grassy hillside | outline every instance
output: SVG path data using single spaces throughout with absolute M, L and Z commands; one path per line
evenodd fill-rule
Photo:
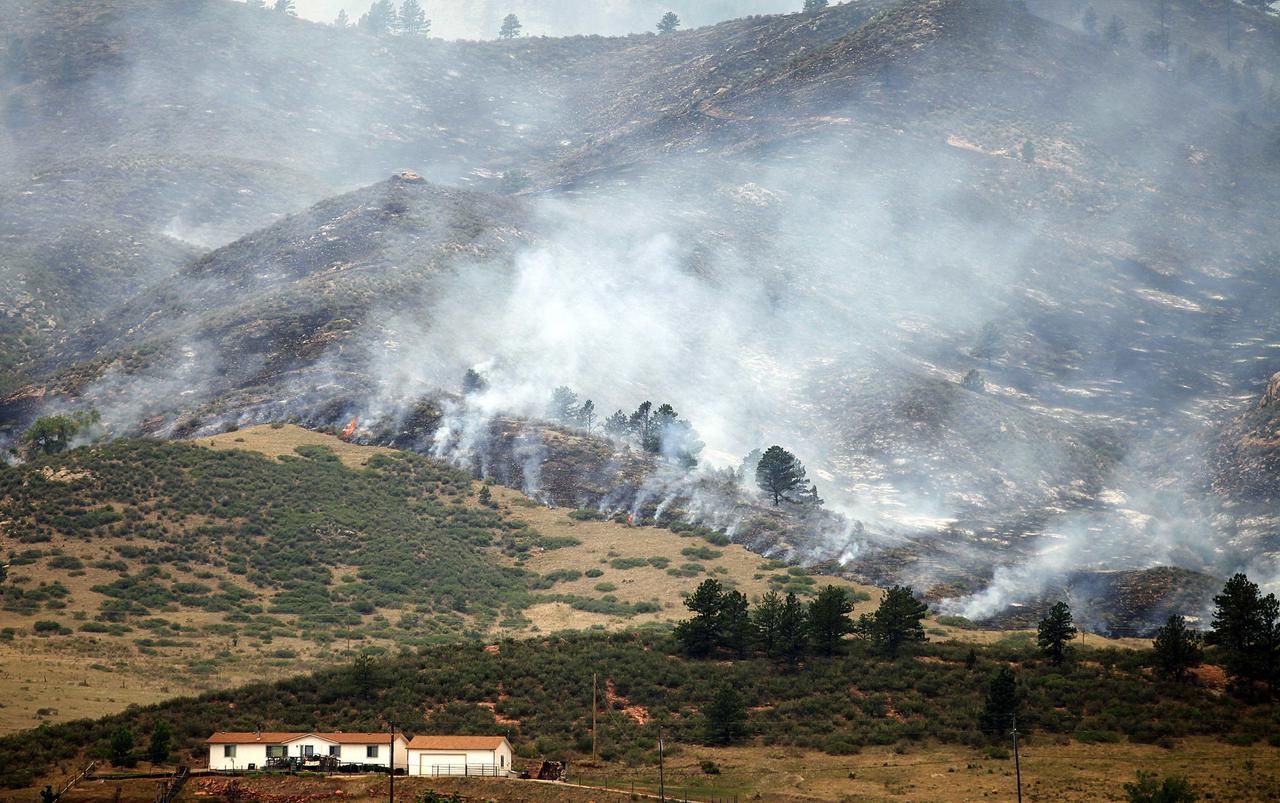
M 17 468 L 0 468 L 0 546 L 12 567 L 0 590 L 0 638 L 15 648 L 0 655 L 0 684 L 8 692 L 0 710 L 0 731 L 112 712 L 124 706 L 327 666 L 356 650 L 380 654 L 446 640 L 668 622 L 685 615 L 680 596 L 711 575 L 755 597 L 772 587 L 811 593 L 817 582 L 802 571 L 765 561 L 737 544 L 713 545 L 692 534 L 572 518 L 570 510 L 545 508 L 508 489 L 493 487 L 488 507 L 477 500 L 482 487 L 461 473 L 426 458 L 385 449 L 357 446 L 294 426 L 262 426 L 186 443 L 120 441 Z
M 131 710 L 103 720 L 54 725 L 0 739 L 0 747 L 23 759 L 6 768 L 5 782 L 22 786 L 47 768 L 102 749 L 100 743 L 110 732 L 126 727 L 141 744 L 158 721 L 168 722 L 175 731 L 177 760 L 200 761 L 198 741 L 212 730 L 377 728 L 389 716 L 413 733 L 499 733 L 511 736 L 520 756 L 580 759 L 590 754 L 591 676 L 598 672 L 603 701 L 597 736 L 601 758 L 617 771 L 655 765 L 657 728 L 661 726 L 673 754 L 702 739 L 705 706 L 723 685 L 738 689 L 747 708 L 748 745 L 850 757 L 871 746 L 892 746 L 903 757 L 939 744 L 967 747 L 976 761 L 1004 761 L 1005 733 L 981 731 L 977 721 L 990 678 L 1002 666 L 1014 667 L 1023 703 L 1019 721 L 1034 748 L 1046 752 L 1069 742 L 1095 744 L 1156 743 L 1174 749 L 1185 738 L 1206 736 L 1253 749 L 1261 767 L 1275 766 L 1278 714 L 1274 706 L 1246 706 L 1207 687 L 1161 683 L 1151 678 L 1148 652 L 1109 649 L 1084 651 L 1066 667 L 1054 667 L 1018 641 L 977 648 L 970 667 L 967 644 L 926 644 L 893 662 L 854 643 L 846 656 L 813 660 L 791 673 L 767 660 L 693 661 L 674 656 L 668 635 L 632 633 L 571 634 L 495 644 L 440 645 L 376 662 L 370 669 L 349 666 L 279 683 L 266 683 Z

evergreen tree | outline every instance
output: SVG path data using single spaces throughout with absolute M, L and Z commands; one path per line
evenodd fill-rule
M 1078 631 L 1073 625 L 1073 618 L 1067 603 L 1060 601 L 1053 605 L 1048 614 L 1038 623 L 1037 642 L 1042 651 L 1050 658 L 1055 665 L 1061 665 L 1068 651 L 1068 643 L 1075 638 Z
M 577 412 L 576 418 L 578 424 L 584 428 L 589 434 L 593 432 L 594 425 L 596 420 L 595 406 L 592 400 L 588 399 L 581 406 Z
M 784 603 L 782 597 L 775 591 L 768 591 L 760 600 L 751 616 L 756 645 L 768 658 L 778 658 L 781 635 L 782 618 Z
M 854 608 L 846 591 L 833 585 L 827 585 L 808 605 L 808 621 L 811 640 L 817 653 L 826 656 L 834 655 L 845 635 L 854 631 L 854 625 L 850 614 Z
M 620 408 L 606 418 L 603 424 L 603 429 L 606 435 L 615 438 L 624 438 L 629 430 L 627 416 Z
M 121 727 L 113 730 L 108 739 L 108 756 L 112 764 L 117 767 L 133 767 L 137 761 L 133 758 L 134 739 L 132 732 L 127 727 Z
M 772 496 L 775 507 L 783 499 L 796 492 L 805 490 L 807 483 L 804 466 L 795 456 L 780 446 L 774 445 L 765 451 L 756 468 L 755 477 L 757 485 L 767 494 Z
M 812 13 L 823 10 L 828 7 L 828 0 L 804 0 L 803 13 Z
M 695 658 L 702 658 L 711 654 L 721 642 L 720 617 L 723 599 L 723 591 L 720 583 L 714 579 L 707 579 L 700 584 L 685 602 L 685 606 L 694 614 L 692 618 L 679 622 L 675 628 L 674 635 L 686 655 Z
M 340 9 L 335 19 L 334 23 L 335 27 L 342 28 L 346 28 L 350 26 L 350 19 L 348 14 L 345 9 Z
M 1011 727 L 1014 716 L 1018 713 L 1020 702 L 1017 691 L 1015 675 L 1010 667 L 1002 666 L 990 680 L 983 711 L 980 718 L 979 725 L 985 736 L 993 740 L 1002 739 Z
M 798 601 L 794 593 L 788 593 L 784 601 L 779 615 L 776 651 L 778 657 L 792 667 L 796 666 L 805 653 L 807 645 L 808 624 L 804 605 Z
M 1273 593 L 1263 597 L 1257 584 L 1253 583 L 1241 572 L 1228 579 L 1221 594 L 1214 596 L 1215 608 L 1212 627 L 1205 639 L 1208 643 L 1219 648 L 1223 654 L 1223 662 L 1229 674 L 1241 685 L 1254 681 L 1263 680 L 1273 689 L 1277 681 L 1277 665 L 1280 660 L 1280 605 Z
M 297 14 L 294 0 L 275 0 L 273 8 L 276 12 L 284 13 L 293 16 Z
M 425 9 L 418 0 L 403 0 L 398 17 L 398 28 L 401 33 L 412 36 L 429 34 L 430 28 L 430 22 L 426 17 Z
M 722 597 L 719 615 L 719 628 L 720 646 L 740 657 L 745 657 L 752 644 L 753 629 L 749 611 L 749 602 L 742 592 L 734 590 L 725 593 Z
M 1126 47 L 1128 44 L 1128 38 L 1126 33 L 1127 25 L 1124 20 L 1116 15 L 1112 15 L 1104 30 L 1103 38 L 1107 45 L 1114 48 Z
M 1091 5 L 1085 9 L 1082 20 L 1082 26 L 1087 34 L 1093 36 L 1097 34 L 1097 24 L 1098 20 L 1096 12 Z
M 1168 776 L 1162 781 L 1158 780 L 1156 773 L 1138 770 L 1136 783 L 1124 783 L 1128 803 L 1194 803 L 1200 798 L 1192 789 L 1186 778 L 1181 776 Z
M 148 760 L 153 764 L 159 764 L 165 762 L 169 757 L 172 745 L 172 735 L 169 725 L 164 721 L 158 721 L 152 731 L 148 748 Z
M 353 676 L 356 688 L 360 695 L 367 699 L 372 698 L 377 684 L 376 679 L 374 658 L 366 652 L 362 652 L 355 657 L 353 665 Z
M 488 389 L 489 383 L 482 374 L 473 368 L 468 368 L 464 375 L 462 386 L 464 395 L 483 392 Z
M 658 452 L 658 441 L 656 435 L 655 421 L 652 412 L 652 402 L 646 400 L 633 412 L 628 420 L 628 432 L 639 446 L 646 451 Z
M 662 17 L 656 27 L 658 34 L 669 34 L 675 32 L 679 27 L 681 22 L 678 16 L 674 12 L 668 11 Z
M 522 24 L 514 13 L 510 13 L 503 19 L 498 38 L 507 40 L 515 38 L 521 35 L 522 28 Z
M 366 32 L 375 35 L 384 35 L 392 31 L 397 26 L 398 16 L 393 0 L 374 0 L 369 9 L 360 19 L 359 27 Z
M 746 734 L 746 722 L 747 716 L 745 706 L 740 695 L 733 685 L 727 684 L 720 688 L 704 712 L 704 740 L 708 745 L 727 746 L 740 741 Z
M 559 423 L 568 425 L 576 423 L 578 411 L 578 395 L 567 386 L 559 386 L 553 392 L 547 408 L 548 417 Z
M 1201 646 L 1202 640 L 1200 633 L 1187 627 L 1184 617 L 1177 615 L 1171 615 L 1164 626 L 1158 629 L 1153 644 L 1158 670 L 1167 677 L 1179 682 L 1185 680 L 1188 671 L 1201 663 L 1203 651 Z
M 902 645 L 914 642 L 923 642 L 927 640 L 922 621 L 928 611 L 928 606 L 916 599 L 911 587 L 895 585 L 886 592 L 877 610 L 871 615 L 864 614 L 859 621 L 859 630 L 879 646 L 891 657 L 896 657 Z

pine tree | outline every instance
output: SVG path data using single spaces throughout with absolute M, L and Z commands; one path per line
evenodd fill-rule
M 853 631 L 854 625 L 850 614 L 854 608 L 846 591 L 833 585 L 827 585 L 808 605 L 808 621 L 810 636 L 815 649 L 821 655 L 830 656 L 835 654 L 844 636 Z
M 350 19 L 348 14 L 345 9 L 341 9 L 336 16 L 334 23 L 335 27 L 342 28 L 346 28 L 350 26 Z
M 1037 642 L 1041 649 L 1055 665 L 1061 665 L 1068 651 L 1068 643 L 1075 638 L 1078 631 L 1074 626 L 1071 612 L 1067 603 L 1060 601 L 1053 605 L 1048 614 L 1038 623 Z
M 653 403 L 647 400 L 640 404 L 636 411 L 632 413 L 628 420 L 628 431 L 632 438 L 644 451 L 658 452 L 658 441 L 656 435 L 655 422 L 652 412 Z
M 1020 705 L 1014 672 L 1007 666 L 1002 666 L 990 680 L 983 711 L 979 723 L 980 728 L 989 739 L 1002 739 L 1011 727 L 1013 718 L 1018 712 Z
M 397 26 L 398 16 L 393 0 L 374 0 L 369 9 L 360 19 L 359 27 L 366 32 L 375 35 L 384 35 L 392 31 Z
M 1177 615 L 1171 615 L 1164 626 L 1158 629 L 1152 645 L 1159 671 L 1167 677 L 1179 682 L 1185 679 L 1188 671 L 1201 663 L 1203 652 L 1201 645 L 1202 639 L 1199 632 L 1186 626 L 1184 617 Z
M 778 445 L 774 445 L 765 451 L 756 468 L 755 476 L 757 485 L 767 494 L 772 496 L 774 505 L 778 505 L 780 501 L 797 491 L 803 491 L 807 485 L 804 466 L 795 456 Z
M 881 647 L 889 657 L 896 657 L 903 644 L 927 641 L 922 622 L 928 611 L 928 606 L 916 599 L 911 587 L 896 585 L 887 590 L 878 608 L 872 615 L 864 614 L 859 621 L 859 631 Z
M 727 592 L 722 596 L 719 615 L 719 632 L 720 646 L 739 657 L 745 657 L 751 646 L 753 632 L 748 600 L 742 592 L 734 590 Z
M 127 727 L 119 727 L 110 734 L 108 742 L 108 756 L 112 764 L 117 767 L 132 767 L 137 763 L 133 755 L 134 739 L 132 732 Z
M 1096 12 L 1090 4 L 1085 10 L 1082 20 L 1082 26 L 1087 33 L 1092 36 L 1097 34 L 1097 24 L 1098 20 Z
M 713 579 L 707 579 L 700 584 L 685 602 L 685 606 L 694 614 L 692 618 L 679 622 L 675 628 L 674 635 L 686 655 L 695 658 L 706 657 L 714 651 L 721 641 L 720 619 L 723 597 L 723 591 L 719 582 Z
M 577 423 L 586 430 L 588 434 L 592 433 L 595 424 L 596 418 L 595 406 L 592 400 L 588 399 L 581 406 L 578 410 L 576 415 Z
M 796 666 L 804 655 L 806 650 L 808 625 L 805 608 L 798 600 L 794 593 L 788 593 L 779 614 L 776 651 L 778 657 L 792 667 Z
M 158 721 L 152 731 L 148 748 L 148 760 L 153 764 L 159 764 L 164 762 L 169 758 L 172 744 L 172 733 L 166 721 Z
M 273 8 L 276 12 L 284 13 L 293 16 L 297 14 L 294 0 L 275 0 Z
M 1112 15 L 1104 30 L 1103 38 L 1107 45 L 1114 48 L 1124 47 L 1128 45 L 1128 38 L 1126 33 L 1127 25 L 1124 20 L 1116 15 Z
M 430 22 L 426 17 L 425 9 L 418 0 L 403 0 L 398 17 L 398 30 L 403 34 L 412 36 L 429 34 L 430 28 Z
M 756 645 L 768 658 L 777 658 L 781 635 L 782 616 L 784 604 L 782 597 L 775 591 L 768 591 L 760 600 L 751 616 Z
M 1125 783 L 1124 787 L 1128 803 L 1195 803 L 1199 798 L 1186 778 L 1181 776 L 1166 776 L 1163 781 L 1159 781 L 1156 773 L 1138 770 L 1136 783 Z
M 507 40 L 515 38 L 521 35 L 522 28 L 522 24 L 514 13 L 510 13 L 503 19 L 498 38 Z
M 675 32 L 680 26 L 681 22 L 678 16 L 674 12 L 668 11 L 662 17 L 656 27 L 658 34 L 669 34 Z
M 578 411 L 578 395 L 569 386 L 560 386 L 555 389 L 548 404 L 547 411 L 548 417 L 559 423 L 568 425 L 576 422 Z
M 628 419 L 626 414 L 620 408 L 606 418 L 602 428 L 607 436 L 620 439 L 625 437 L 628 432 Z
M 812 13 L 823 10 L 828 7 L 828 0 L 804 0 L 803 13 Z
M 1223 662 L 1229 674 L 1240 684 L 1259 680 L 1266 681 L 1273 690 L 1278 683 L 1277 668 L 1280 664 L 1280 603 L 1273 593 L 1262 597 L 1258 585 L 1249 581 L 1246 575 L 1239 573 L 1228 580 L 1221 594 L 1214 596 L 1215 608 L 1212 627 L 1205 639 L 1208 643 L 1219 648 L 1223 654 Z
M 741 740 L 746 735 L 746 709 L 741 697 L 733 685 L 725 685 L 720 688 L 704 712 L 704 741 L 710 745 L 727 746 Z

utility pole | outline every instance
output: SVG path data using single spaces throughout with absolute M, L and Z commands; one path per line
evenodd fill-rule
M 597 721 L 596 717 L 597 711 L 597 674 L 593 672 L 592 705 L 592 762 L 594 765 L 597 761 Z
M 659 800 L 665 802 L 665 785 L 664 762 L 664 748 L 661 729 L 659 726 L 658 735 L 659 761 L 660 774 L 659 783 Z
M 1018 803 L 1022 803 L 1022 794 L 1020 770 L 1020 761 L 1018 747 L 1018 732 L 1016 724 L 1016 714 L 1012 714 L 1012 733 L 1015 762 L 1015 767 L 1017 790 L 1017 797 Z

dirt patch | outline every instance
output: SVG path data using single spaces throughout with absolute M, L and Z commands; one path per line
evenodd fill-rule
M 626 698 L 616 692 L 616 686 L 612 680 L 607 680 L 605 688 L 605 698 L 611 708 L 622 711 L 628 717 L 640 725 L 648 724 L 650 717 L 647 707 L 630 703 Z

